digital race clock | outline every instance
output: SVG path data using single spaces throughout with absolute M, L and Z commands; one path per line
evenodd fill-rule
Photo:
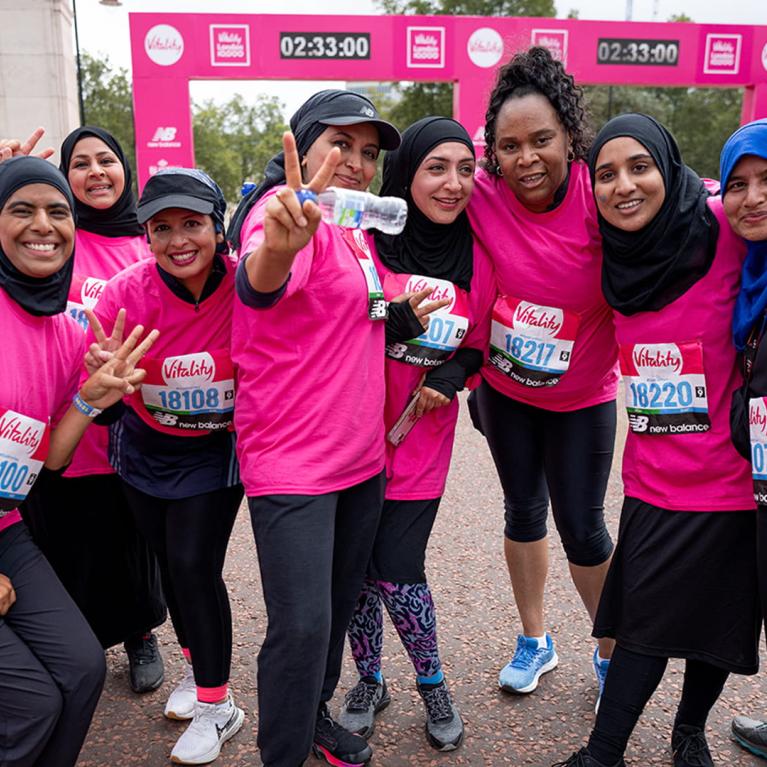
M 285 59 L 302 59 L 306 58 L 323 59 L 370 59 L 370 33 L 342 32 L 337 33 L 289 32 L 280 32 L 280 58 Z
M 597 64 L 618 64 L 660 66 L 677 66 L 679 59 L 679 40 L 660 40 L 625 38 L 599 38 L 597 52 Z

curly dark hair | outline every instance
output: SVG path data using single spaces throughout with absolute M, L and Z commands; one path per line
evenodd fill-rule
M 551 104 L 572 141 L 572 149 L 575 159 L 586 159 L 592 138 L 589 117 L 582 88 L 575 84 L 574 78 L 566 72 L 561 62 L 554 59 L 548 49 L 534 45 L 526 51 L 516 53 L 509 62 L 499 69 L 496 83 L 492 92 L 486 114 L 484 166 L 489 173 L 497 173 L 498 165 L 494 151 L 497 116 L 504 103 L 511 98 L 537 94 L 545 96 Z

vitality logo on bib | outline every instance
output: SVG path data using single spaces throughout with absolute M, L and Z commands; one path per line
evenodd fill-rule
M 711 428 L 707 402 L 707 389 L 704 370 L 702 345 L 698 342 L 679 343 L 643 343 L 631 345 L 622 345 L 620 351 L 620 364 L 626 387 L 626 404 L 631 431 L 638 434 L 659 435 L 684 434 L 706 432 Z
M 502 296 L 497 299 L 493 312 L 490 346 L 490 364 L 516 382 L 529 387 L 555 386 L 569 368 L 580 319 L 577 313 L 561 308 L 540 305 L 511 296 Z
M 48 453 L 49 441 L 49 428 L 47 423 L 12 410 L 3 411 L 0 407 L 0 501 L 4 502 L 1 508 L 13 508 L 25 498 L 37 478 Z
M 85 309 L 93 309 L 100 298 L 106 285 L 106 280 L 75 274 L 71 281 L 66 312 L 71 316 L 87 331 L 88 324 Z
M 457 287 L 450 281 L 418 275 L 387 273 L 384 279 L 384 295 L 390 300 L 400 294 L 410 292 L 416 293 L 431 286 L 432 292 L 425 301 L 430 302 L 446 299 L 450 302 L 430 315 L 428 329 L 421 335 L 405 342 L 389 344 L 386 349 L 387 357 L 409 364 L 422 367 L 435 367 L 440 365 L 450 357 L 464 340 L 469 327 L 468 310 L 468 301 L 465 291 Z
M 141 365 L 148 371 L 140 392 L 141 401 L 154 424 L 180 432 L 208 431 L 228 429 L 232 422 L 234 402 L 234 390 L 233 369 L 230 357 L 226 349 L 167 357 L 163 359 L 144 358 Z

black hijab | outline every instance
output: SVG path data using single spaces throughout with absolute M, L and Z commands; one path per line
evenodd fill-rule
M 661 208 L 651 222 L 639 231 L 627 232 L 612 226 L 599 214 L 599 226 L 603 240 L 602 288 L 608 304 L 620 313 L 627 316 L 643 311 L 657 311 L 677 299 L 707 273 L 713 260 L 717 244 L 718 222 L 706 203 L 709 194 L 699 176 L 682 161 L 678 146 L 671 133 L 653 118 L 643 114 L 631 113 L 612 118 L 599 132 L 589 153 L 589 168 L 593 187 L 598 154 L 608 141 L 618 137 L 630 137 L 642 144 L 653 158 L 664 180 L 665 198 Z
M 82 138 L 90 136 L 98 138 L 110 148 L 122 165 L 125 179 L 124 189 L 117 201 L 108 209 L 96 209 L 75 198 L 75 209 L 79 228 L 92 233 L 108 237 L 141 236 L 145 234 L 143 227 L 139 224 L 136 215 L 136 202 L 132 188 L 132 175 L 129 163 L 118 141 L 107 131 L 95 126 L 83 126 L 70 133 L 62 144 L 60 170 L 68 178 L 70 165 L 75 146 Z
M 0 284 L 13 300 L 29 313 L 38 316 L 50 316 L 63 312 L 66 308 L 73 268 L 74 258 L 70 257 L 59 271 L 47 277 L 37 278 L 25 274 L 17 269 L 8 258 L 0 246 Z M 13 193 L 26 186 L 34 184 L 46 184 L 52 186 L 64 195 L 72 211 L 74 211 L 74 199 L 66 179 L 51 163 L 36 157 L 21 156 L 0 163 L 0 213 Z
M 297 110 L 290 120 L 290 129 L 294 136 L 299 157 L 303 158 L 313 144 L 329 125 L 346 125 L 363 122 L 370 122 L 379 130 L 381 149 L 394 149 L 399 143 L 399 135 L 395 127 L 381 119 L 373 103 L 364 96 L 345 90 L 327 89 L 314 94 Z M 249 212 L 261 197 L 272 187 L 285 183 L 284 153 L 280 152 L 270 159 L 266 167 L 264 180 L 242 199 L 231 220 L 227 238 L 234 250 L 239 250 L 241 229 Z
M 421 212 L 411 197 L 410 186 L 414 176 L 424 158 L 435 147 L 446 142 L 458 142 L 468 147 L 474 157 L 475 151 L 470 136 L 459 122 L 444 117 L 425 117 L 412 125 L 403 133 L 401 146 L 385 157 L 381 195 L 404 198 L 409 205 L 406 227 L 400 235 L 389 235 L 375 231 L 376 249 L 384 265 L 394 272 L 417 274 L 448 280 L 469 291 L 473 272 L 473 244 L 470 224 L 465 209 L 452 224 L 436 224 Z

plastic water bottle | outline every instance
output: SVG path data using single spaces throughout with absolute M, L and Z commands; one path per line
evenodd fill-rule
M 297 193 L 301 201 L 311 199 L 317 203 L 321 210 L 323 220 L 347 228 L 360 228 L 364 229 L 375 228 L 387 234 L 400 234 L 404 228 L 407 217 L 407 202 L 399 197 L 382 197 L 366 192 L 335 187 L 329 187 L 318 195 L 306 190 L 301 190 Z

